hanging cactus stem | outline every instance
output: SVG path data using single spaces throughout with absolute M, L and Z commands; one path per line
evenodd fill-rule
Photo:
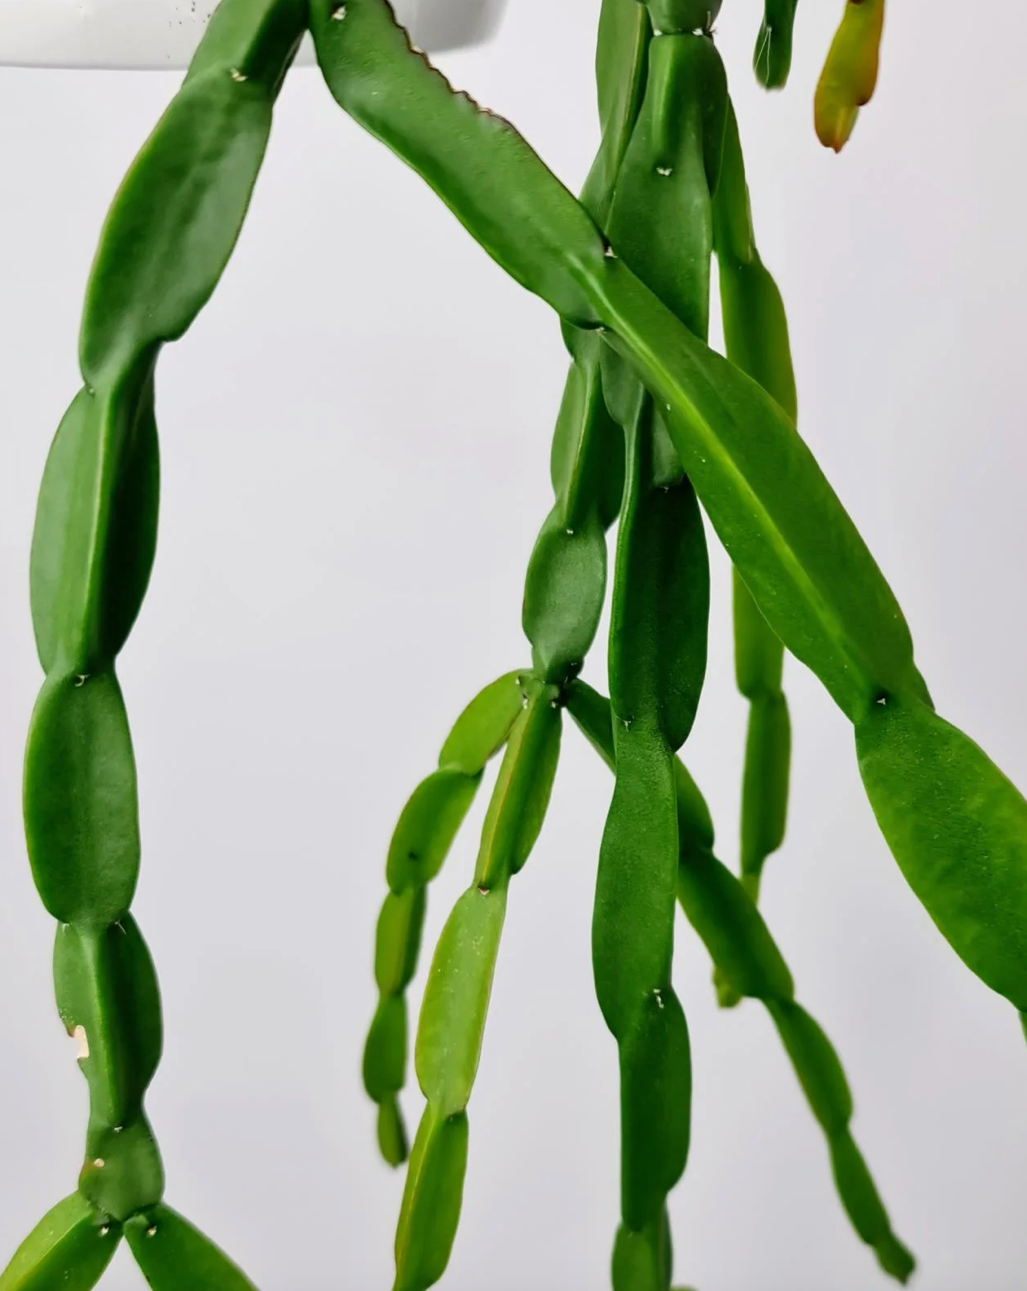
M 839 153 L 849 140 L 861 107 L 870 101 L 877 84 L 880 46 L 884 21 L 885 0 L 846 0 L 844 14 L 831 46 L 816 89 L 814 111 L 817 135 L 823 145 Z
M 874 815 L 908 885 L 966 966 L 1027 1018 L 1027 801 L 972 740 L 937 714 L 900 607 L 872 554 L 798 432 L 797 386 L 782 295 L 758 252 L 739 129 L 714 31 L 720 0 L 602 0 L 595 62 L 601 142 L 578 200 L 555 177 L 511 124 L 453 89 L 408 38 L 384 0 L 221 0 L 180 89 L 139 153 L 109 210 L 88 282 L 78 353 L 82 383 L 55 435 L 42 480 L 31 552 L 31 613 L 44 681 L 30 722 L 23 808 L 32 878 L 56 928 L 53 961 L 57 1008 L 88 1086 L 89 1118 L 77 1187 L 40 1220 L 0 1275 L 0 1291 L 91 1291 L 123 1240 L 153 1291 L 253 1291 L 253 1283 L 218 1247 L 166 1204 L 164 1166 L 144 1103 L 163 1051 L 162 1013 L 155 966 L 131 908 L 142 860 L 136 765 L 116 662 L 143 604 L 156 547 L 160 474 L 154 378 L 162 347 L 184 335 L 216 288 L 239 236 L 269 140 L 276 99 L 302 39 L 311 35 L 327 91 L 348 114 L 422 176 L 489 256 L 558 315 L 569 364 L 548 458 L 553 495 L 528 558 L 521 611 L 523 667 L 486 685 L 457 718 L 432 769 L 407 798 L 388 844 L 372 963 L 377 996 L 361 1067 L 383 1161 L 406 1171 L 395 1239 L 393 1291 L 425 1291 L 444 1277 L 459 1230 L 470 1146 L 470 1111 L 511 892 L 530 902 L 532 874 L 515 884 L 545 825 L 568 712 L 615 775 L 594 873 L 591 949 L 597 1011 L 613 1038 L 620 1089 L 619 1215 L 609 1245 L 613 1291 L 671 1291 L 675 1267 L 669 1200 L 688 1163 L 692 1121 L 692 1040 L 673 971 L 677 906 L 708 951 L 721 1005 L 756 999 L 768 1012 L 825 1142 L 841 1207 L 885 1274 L 904 1284 L 915 1270 L 853 1136 L 854 1098 L 834 1045 L 804 1006 L 757 902 L 766 864 L 785 839 L 793 726 L 784 689 L 786 652 L 808 667 L 853 726 L 858 766 Z M 737 873 L 716 858 L 711 812 L 682 759 L 706 684 L 711 576 L 703 514 L 732 562 L 735 681 L 747 708 Z M 848 0 L 814 97 L 815 129 L 826 146 L 841 150 L 876 85 L 885 0 Z M 493 762 L 497 762 L 474 865 L 433 949 L 415 1024 L 408 999 L 417 977 L 429 893 Z M 766 0 L 752 66 L 766 88 L 782 88 L 791 70 L 797 0 Z M 608 700 L 580 677 L 609 605 Z M 718 271 L 725 356 L 708 345 L 713 257 Z M 404 1116 L 410 1049 L 423 1107 L 412 1143 Z

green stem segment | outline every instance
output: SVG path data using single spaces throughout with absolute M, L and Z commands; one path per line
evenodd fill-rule
M 630 433 L 628 482 L 618 543 L 610 644 L 610 677 L 614 698 L 617 781 L 602 841 L 593 918 L 593 962 L 597 995 L 605 1019 L 618 1044 L 621 1080 L 621 1230 L 613 1262 L 616 1291 L 654 1291 L 669 1286 L 669 1270 L 659 1255 L 666 1197 L 685 1169 L 690 1133 L 691 1059 L 686 1021 L 671 981 L 675 887 L 678 843 L 672 753 L 682 743 L 693 720 L 705 667 L 708 573 L 701 519 L 687 478 L 666 489 L 653 483 L 654 440 L 650 401 L 643 399 Z M 638 1246 L 650 1254 L 627 1259 L 624 1252 Z
M 561 314 L 573 362 L 553 448 L 554 506 L 532 555 L 523 608 L 534 674 L 500 679 L 466 710 L 443 749 L 438 770 L 414 792 L 394 833 L 375 955 L 380 999 L 365 1053 L 365 1083 L 379 1105 L 382 1152 L 396 1163 L 406 1154 L 397 1102 L 406 1060 L 406 989 L 416 966 L 428 882 L 437 873 L 489 758 L 506 743 L 471 886 L 454 907 L 434 957 L 420 1019 L 414 1065 L 428 1104 L 415 1140 L 396 1242 L 396 1291 L 423 1291 L 443 1274 L 457 1227 L 467 1155 L 467 1107 L 477 1069 L 511 877 L 524 865 L 543 823 L 558 759 L 563 699 L 617 774 L 599 865 L 593 931 L 596 994 L 619 1049 L 622 1104 L 622 1221 L 612 1260 L 616 1291 L 668 1291 L 672 1270 L 666 1196 L 684 1168 L 689 1139 L 690 1063 L 687 1024 L 671 983 L 675 895 L 708 947 L 727 990 L 765 1002 L 828 1142 L 837 1186 L 851 1221 L 887 1271 L 904 1282 L 912 1270 L 849 1130 L 853 1103 L 837 1055 L 817 1023 L 795 1002 L 791 977 L 754 904 L 761 865 L 784 835 L 789 731 L 780 680 L 784 644 L 814 671 L 855 726 L 860 769 L 876 815 L 906 877 L 956 951 L 990 985 L 1027 1010 L 1027 803 L 975 745 L 934 713 L 897 602 L 795 428 L 795 392 L 781 297 L 755 250 L 737 132 L 709 31 L 718 0 L 604 0 L 597 68 L 603 143 L 578 204 L 508 124 L 452 90 L 397 29 L 385 0 L 273 0 L 223 0 L 176 98 L 140 154 L 110 211 L 89 281 L 79 349 L 83 384 L 55 436 L 40 495 L 31 566 L 33 624 L 46 679 L 32 719 L 25 773 L 25 824 L 35 885 L 58 926 L 54 965 L 58 1006 L 89 1084 L 90 1118 L 79 1190 L 43 1217 L 0 1278 L 0 1291 L 90 1291 L 124 1235 L 151 1287 L 246 1291 L 252 1284 L 210 1241 L 163 1204 L 164 1171 L 143 1103 L 162 1050 L 159 992 L 151 959 L 131 913 L 140 856 L 135 763 L 115 662 L 141 606 L 154 556 L 159 485 L 153 378 L 160 347 L 182 335 L 214 290 L 239 234 L 268 139 L 274 101 L 309 19 L 331 91 L 346 110 L 423 174 L 490 255 Z M 716 861 L 707 806 L 675 755 L 693 723 L 705 669 L 708 569 L 696 491 L 735 565 L 738 684 L 751 703 L 743 808 L 742 883 Z M 850 0 L 816 96 L 822 140 L 839 149 L 875 85 L 884 0 Z M 574 679 L 597 629 L 606 584 L 605 532 L 617 513 L 621 483 L 614 420 L 625 431 L 627 464 L 610 642 L 611 704 Z M 767 0 L 756 71 L 768 86 L 784 83 L 796 0 Z M 706 347 L 709 261 L 715 225 L 729 362 Z
M 404 807 L 390 842 L 386 871 L 389 889 L 379 917 L 376 934 L 375 977 L 380 999 L 364 1046 L 363 1071 L 365 1089 L 378 1106 L 378 1141 L 384 1159 L 395 1167 L 407 1158 L 407 1137 L 398 1100 L 406 1076 L 408 1019 L 406 990 L 416 971 L 425 911 L 427 886 L 438 874 L 475 796 L 486 764 L 504 745 L 525 701 L 518 673 L 508 673 L 485 688 L 461 713 L 441 751 L 437 770 L 419 784 Z
M 64 1199 L 49 1211 L 23 1242 L 0 1277 L 0 1291 L 89 1291 L 97 1285 L 115 1253 L 122 1235 L 121 1224 L 99 1213 L 79 1192 Z
M 736 117 L 729 103 L 726 126 L 721 180 L 714 200 L 714 240 L 718 261 L 727 358 L 761 386 L 794 422 L 797 417 L 797 399 L 785 311 L 777 285 L 761 261 L 755 240 Z M 737 569 L 733 573 L 735 668 L 738 688 L 749 704 L 741 815 L 741 878 L 755 902 L 764 862 L 783 842 L 787 816 L 791 732 L 788 708 L 782 688 L 783 646 L 760 612 Z M 730 1006 L 739 1000 L 722 981 L 717 983 L 720 1004 Z
M 453 908 L 436 948 L 421 1010 L 415 1053 L 416 1076 L 428 1102 L 411 1153 L 395 1245 L 396 1267 L 395 1291 L 423 1291 L 441 1278 L 449 1258 L 459 1219 L 468 1143 L 467 1107 L 478 1066 L 493 978 L 504 920 L 509 881 L 525 864 L 540 831 L 548 805 L 558 758 L 561 726 L 558 689 L 527 680 L 527 704 L 513 725 L 484 823 L 474 880 Z
M 551 473 L 556 502 L 540 532 L 528 566 L 523 604 L 523 628 L 533 647 L 534 673 L 549 683 L 564 685 L 579 671 L 596 634 L 605 596 L 607 553 L 605 533 L 618 515 L 624 481 L 622 432 L 607 410 L 601 379 L 601 343 L 597 333 L 565 324 L 562 332 L 572 360 L 555 429 L 551 459 Z M 633 0 L 603 0 L 597 45 L 596 74 L 602 135 L 600 147 L 583 189 L 582 204 L 595 221 L 606 222 L 616 182 L 642 100 L 648 47 L 651 35 L 647 10 Z
M 839 1197 L 856 1231 L 875 1251 L 881 1267 L 904 1284 L 914 1269 L 914 1258 L 892 1231 L 883 1203 L 849 1128 L 853 1106 L 846 1078 L 834 1048 L 816 1021 L 795 1002 L 792 976 L 757 907 L 738 879 L 715 858 L 713 826 L 707 804 L 682 762 L 674 760 L 679 842 L 677 893 L 682 909 L 705 945 L 720 977 L 740 996 L 762 1000 L 773 1019 L 811 1109 L 825 1135 Z M 580 680 L 569 689 L 567 706 L 572 717 L 612 770 L 617 768 L 617 723 L 609 702 Z
M 45 468 L 32 546 L 31 587 L 34 630 L 46 679 L 33 715 L 25 764 L 24 803 L 29 858 L 42 902 L 59 923 L 53 964 L 61 1020 L 75 1040 L 90 1093 L 90 1114 L 78 1201 L 61 1202 L 26 1242 L 0 1281 L 4 1290 L 50 1286 L 48 1270 L 61 1269 L 62 1285 L 90 1288 L 97 1281 L 126 1222 L 158 1211 L 164 1187 L 163 1165 L 142 1104 L 161 1052 L 160 997 L 150 955 L 129 909 L 137 881 L 140 853 L 135 764 L 115 662 L 141 606 L 155 551 L 159 471 L 154 406 L 154 370 L 160 346 L 184 333 L 214 289 L 239 233 L 270 131 L 273 100 L 307 23 L 303 0 L 225 0 L 213 20 L 181 90 L 138 155 L 107 217 L 88 285 L 80 342 L 80 365 L 85 384 L 60 425 Z
M 600 344 L 595 334 L 568 328 L 566 338 L 573 356 L 553 440 L 552 471 L 556 500 L 541 529 L 530 558 L 525 583 L 522 618 L 524 633 L 532 645 L 534 674 L 546 683 L 562 686 L 579 672 L 597 631 L 605 596 L 607 565 L 606 530 L 616 517 L 623 480 L 623 453 L 619 431 L 606 410 L 600 375 Z
M 879 724 L 878 758 L 862 756 L 862 770 L 876 813 L 905 874 L 944 934 L 973 971 L 1022 1010 L 1027 1008 L 1027 956 L 1022 952 L 1027 913 L 1027 802 L 973 744 L 930 713 L 930 698 L 913 660 L 911 638 L 897 602 L 853 524 L 784 410 L 752 380 L 694 336 L 612 252 L 589 216 L 509 125 L 451 90 L 443 78 L 412 50 L 383 0 L 312 0 L 312 28 L 322 71 L 337 102 L 427 179 L 493 259 L 574 325 L 604 328 L 604 340 L 629 362 L 655 398 L 681 462 L 723 544 L 771 628 L 789 651 L 816 674 L 851 721 L 868 732 L 877 704 L 922 712 L 915 740 L 908 740 L 900 722 Z M 933 830 L 898 814 L 903 775 L 926 763 L 956 774 L 964 765 L 992 795 L 1001 812 L 985 817 L 974 795 L 932 796 Z M 978 843 L 976 873 L 987 875 L 987 895 L 959 869 L 937 828 L 953 823 L 960 839 L 973 834 Z M 890 780 L 874 773 L 882 758 L 889 762 Z
M 683 1172 L 689 1144 L 691 1068 L 687 1024 L 671 983 L 677 838 L 672 758 L 693 722 L 705 671 L 709 580 L 704 531 L 695 496 L 648 393 L 626 363 L 608 352 L 602 363 L 607 406 L 626 434 L 628 466 L 623 513 L 618 541 L 609 656 L 617 751 L 617 781 L 601 848 L 593 926 L 593 959 L 597 994 L 605 1019 L 618 1043 L 621 1073 L 622 1221 L 612 1260 L 616 1291 L 667 1291 L 671 1274 L 666 1197 Z M 644 96 L 618 173 L 607 228 L 619 252 L 689 327 L 704 335 L 708 321 L 712 220 L 710 192 L 716 183 L 725 98 L 723 68 L 709 39 L 690 34 L 654 35 L 649 44 Z M 668 16 L 653 16 L 654 28 L 663 30 Z
M 753 56 L 753 67 L 758 81 L 767 89 L 781 89 L 786 84 L 791 66 L 795 14 L 798 0 L 765 0 L 764 13 Z
M 410 46 L 381 0 L 352 0 L 341 19 L 329 0 L 314 0 L 311 19 L 319 58 L 330 88 L 343 107 L 419 171 L 500 264 L 570 321 L 604 329 L 607 342 L 624 354 L 655 396 L 676 449 L 726 547 L 782 641 L 820 676 L 842 707 L 853 719 L 864 712 L 881 690 L 926 694 L 912 661 L 910 639 L 898 606 L 859 536 L 785 413 L 757 386 L 690 332 L 635 276 L 571 196 L 509 125 L 458 94 Z

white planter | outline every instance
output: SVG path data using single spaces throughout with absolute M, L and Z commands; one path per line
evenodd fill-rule
M 216 0 L 0 0 L 0 65 L 72 68 L 180 69 L 186 67 Z M 398 19 L 409 29 L 414 43 L 427 50 L 438 51 L 481 43 L 493 32 L 506 0 L 393 0 Z M 300 54 L 299 62 L 312 62 L 309 40 Z

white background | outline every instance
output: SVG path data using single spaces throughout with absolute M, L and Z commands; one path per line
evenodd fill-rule
M 120 664 L 139 758 L 145 857 L 136 910 L 162 974 L 167 1054 L 148 1101 L 169 1169 L 168 1199 L 223 1243 L 266 1291 L 388 1288 L 401 1179 L 378 1162 L 358 1069 L 363 1030 L 372 1010 L 371 949 L 388 834 L 406 794 L 431 765 L 451 720 L 481 683 L 527 659 L 518 624 L 523 565 L 549 502 L 546 454 L 565 366 L 554 318 L 484 257 L 421 182 L 338 113 L 312 70 L 289 82 L 250 221 L 216 299 L 160 366 L 159 399 L 164 478 L 161 544 L 147 603 Z M 757 0 L 728 0 L 718 30 L 736 92 L 761 246 L 789 301 L 804 431 L 903 601 L 938 708 L 973 734 L 1013 778 L 1027 784 L 1024 553 L 1024 197 L 1026 8 L 994 4 L 978 28 L 957 0 L 892 6 L 879 94 L 841 159 L 819 149 L 811 128 L 811 92 L 840 4 L 800 4 L 793 84 L 774 98 L 756 90 L 747 66 L 759 18 Z M 795 725 L 794 805 L 786 847 L 767 870 L 765 910 L 796 975 L 799 995 L 837 1042 L 857 1096 L 856 1130 L 902 1235 L 920 1255 L 922 1291 L 1018 1291 L 1027 1265 L 1027 1053 L 1014 1012 L 960 966 L 902 882 L 861 794 L 848 726 L 807 673 L 793 663 L 786 674 Z M 20 747 L 39 679 L 29 627 L 26 572 L 34 496 L 52 431 L 74 391 L 77 311 L 100 220 L 119 177 L 176 84 L 172 75 L 0 72 L 0 623 L 0 1249 L 5 1255 L 75 1180 L 86 1112 L 86 1090 L 53 1009 L 49 971 L 52 925 L 30 885 L 19 820 Z M 455 1291 L 604 1287 L 617 1206 L 616 1053 L 593 1001 L 588 936 L 595 857 L 611 783 L 571 728 L 552 811 L 538 849 L 514 888 L 471 1121 L 472 1145 L 463 1221 L 445 1287 Z M 672 1199 L 679 1280 L 709 1291 L 855 1291 L 884 1283 L 835 1201 L 823 1143 L 762 1009 L 716 1012 L 703 951 L 682 925 L 676 974 L 691 1024 L 695 1066 L 694 1137 L 687 1177 Z M 569 185 L 579 185 L 597 138 L 591 72 L 595 0 L 515 0 L 494 46 L 442 60 L 453 81 L 514 120 Z M 715 810 L 723 858 L 734 863 L 744 705 L 731 688 L 727 565 L 717 556 L 709 686 L 687 757 Z M 430 896 L 429 941 L 471 871 L 472 828 Z M 126 1255 L 105 1286 L 139 1286 Z

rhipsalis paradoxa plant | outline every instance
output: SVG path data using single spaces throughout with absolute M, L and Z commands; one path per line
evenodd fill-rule
M 620 1222 L 609 1243 L 615 1291 L 670 1291 L 673 1267 L 667 1198 L 687 1167 L 692 1066 L 688 1027 L 672 976 L 677 904 L 709 952 L 721 1003 L 758 999 L 768 1010 L 826 1142 L 841 1206 L 885 1273 L 904 1283 L 914 1269 L 851 1133 L 852 1100 L 840 1060 L 822 1028 L 797 1001 L 793 979 L 757 906 L 761 868 L 784 839 L 791 730 L 781 677 L 786 650 L 809 667 L 853 725 L 859 770 L 881 829 L 909 885 L 965 965 L 1021 1012 L 1027 1009 L 1027 802 L 976 744 L 937 714 L 900 609 L 878 566 L 798 433 L 796 388 L 782 298 L 757 249 L 739 132 L 713 30 L 720 0 L 603 0 L 596 57 L 601 144 L 579 200 L 566 190 L 510 124 L 454 90 L 410 43 L 383 0 L 222 0 L 179 93 L 139 153 L 105 223 L 88 287 L 80 343 L 81 386 L 56 434 L 42 484 L 31 561 L 32 616 L 45 679 L 30 730 L 23 797 L 30 862 L 42 902 L 57 922 L 54 964 L 59 1017 L 77 1040 L 91 1105 L 78 1188 L 45 1215 L 0 1276 L 0 1291 L 89 1291 L 123 1237 L 155 1291 L 243 1289 L 252 1284 L 213 1244 L 164 1203 L 164 1170 L 143 1101 L 161 1052 L 160 1002 L 153 964 L 130 909 L 140 859 L 133 749 L 115 665 L 145 593 L 156 540 L 158 484 L 154 373 L 162 345 L 183 335 L 215 288 L 241 227 L 269 135 L 276 96 L 304 33 L 311 32 L 325 83 L 339 105 L 421 175 L 492 258 L 558 314 L 570 363 L 550 454 L 554 500 L 529 559 L 523 602 L 524 664 L 472 698 L 403 811 L 391 841 L 374 961 L 379 1000 L 364 1047 L 364 1082 L 377 1107 L 381 1154 L 407 1175 L 396 1237 L 394 1291 L 422 1291 L 442 1279 L 459 1226 L 473 1090 L 508 903 L 530 898 L 513 880 L 529 860 L 550 802 L 567 713 L 613 772 L 613 789 L 596 869 L 592 945 L 597 1004 L 616 1045 L 621 1092 Z M 681 758 L 703 689 L 707 646 L 709 570 L 702 510 L 733 563 L 737 685 L 749 703 L 738 876 L 716 859 L 710 812 Z M 399 1109 L 410 1049 L 407 992 L 418 964 L 427 895 L 492 759 L 499 760 L 474 869 L 435 946 L 411 1049 L 425 1107 L 411 1144 Z M 823 144 L 840 150 L 876 83 L 885 0 L 847 0 L 815 95 L 815 126 Z M 767 0 L 752 60 L 761 83 L 779 89 L 788 77 L 797 0 Z M 581 679 L 612 583 L 607 697 Z M 713 257 L 717 258 L 726 356 L 707 346 Z M 617 524 L 611 579 L 607 534 Z

